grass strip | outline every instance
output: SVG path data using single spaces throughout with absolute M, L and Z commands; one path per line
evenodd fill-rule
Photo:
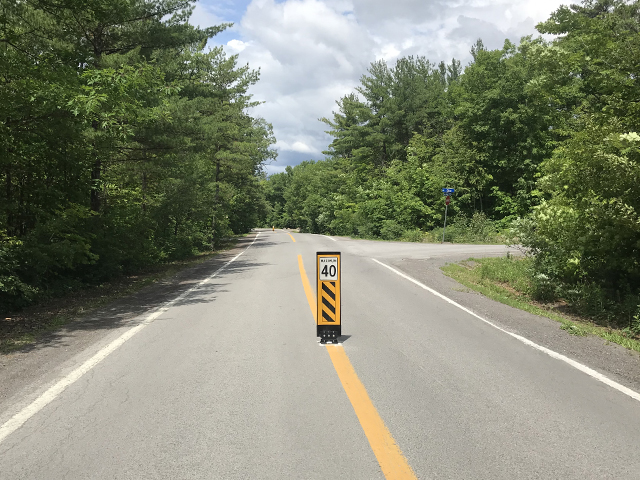
M 138 274 L 118 278 L 100 285 L 70 292 L 62 297 L 46 300 L 0 320 L 0 354 L 7 354 L 36 343 L 45 335 L 55 332 L 71 322 L 75 321 L 116 300 L 133 294 L 148 286 L 171 277 L 184 270 L 204 262 L 235 246 L 236 240 L 245 235 L 240 235 L 231 239 L 214 252 L 205 252 L 186 259 L 154 266 Z
M 465 261 L 440 267 L 443 273 L 467 287 L 503 304 L 554 320 L 560 323 L 560 328 L 571 334 L 579 336 L 596 335 L 610 342 L 618 344 L 633 351 L 640 352 L 640 340 L 630 337 L 618 329 L 597 325 L 590 319 L 557 311 L 557 304 L 536 302 L 526 292 L 529 278 L 526 272 L 527 264 L 525 259 L 493 258 L 471 258 Z

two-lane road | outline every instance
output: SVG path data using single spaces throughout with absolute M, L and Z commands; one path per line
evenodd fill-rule
M 8 409 L 0 424 L 0 479 L 168 478 L 255 479 L 395 478 L 448 479 L 640 479 L 640 402 L 628 394 L 488 323 L 385 266 L 451 254 L 472 256 L 505 254 L 505 247 L 367 242 L 263 229 L 234 260 L 159 310 L 147 312 L 31 400 Z M 305 282 L 315 285 L 315 251 L 342 251 L 342 295 L 343 341 L 340 346 L 320 346 L 315 337 L 315 325 Z

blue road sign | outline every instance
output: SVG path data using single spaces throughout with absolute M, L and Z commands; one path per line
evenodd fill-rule
M 448 195 L 449 195 L 455 192 L 455 189 L 451 188 L 443 188 L 442 190 L 443 194 Z

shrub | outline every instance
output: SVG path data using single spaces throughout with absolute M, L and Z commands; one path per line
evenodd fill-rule
M 498 233 L 494 222 L 481 212 L 475 212 L 471 218 L 467 217 L 464 213 L 457 215 L 446 228 L 444 239 L 446 242 L 457 243 L 503 243 Z M 442 240 L 442 228 L 438 228 L 430 232 L 429 238 L 433 241 L 438 241 Z
M 620 125 L 600 125 L 592 119 L 584 126 L 584 130 L 576 133 L 556 150 L 551 158 L 543 163 L 539 187 L 550 197 L 533 210 L 530 218 L 514 223 L 514 236 L 535 255 L 537 272 L 548 276 L 552 281 L 582 289 L 591 289 L 593 284 L 601 286 L 604 290 L 621 291 L 627 288 L 637 293 L 640 288 L 640 258 L 638 254 L 640 230 L 640 136 L 634 133 L 622 134 Z M 593 291 L 596 297 L 585 296 L 584 301 L 595 301 L 600 292 Z
M 630 329 L 633 334 L 637 336 L 640 336 L 640 304 L 636 306 L 636 313 L 633 317 L 632 321 L 631 322 Z
M 394 240 L 398 239 L 402 236 L 404 232 L 404 228 L 394 220 L 383 220 L 381 229 L 380 234 L 381 238 L 385 240 Z
M 424 233 L 419 229 L 408 229 L 410 230 L 405 230 L 405 231 L 402 235 L 401 239 L 404 241 L 409 242 L 422 242 L 424 239 Z

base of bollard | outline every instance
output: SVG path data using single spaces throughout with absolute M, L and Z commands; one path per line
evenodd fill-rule
M 335 340 L 337 344 L 337 340 L 341 335 L 341 325 L 317 325 L 317 337 L 320 337 L 322 343 L 326 343 L 326 341 Z

